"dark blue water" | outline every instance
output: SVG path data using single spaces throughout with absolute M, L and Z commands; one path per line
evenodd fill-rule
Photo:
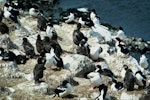
M 70 8 L 71 8 L 85 7 L 93 9 L 94 8 L 101 19 L 101 22 L 108 23 L 116 27 L 122 26 L 123 27 L 126 34 L 126 35 L 136 37 L 142 38 L 145 40 L 150 40 L 150 0 L 59 0 L 60 2 L 58 6 L 63 8 L 64 10 Z M 132 56 L 133 56 L 139 61 L 140 54 L 133 53 Z M 147 56 L 150 61 L 150 55 L 147 55 Z
M 97 14 L 101 17 L 101 22 L 103 22 L 111 24 L 111 25 L 116 27 L 121 26 L 123 27 L 126 34 L 131 36 L 138 37 L 142 38 L 146 40 L 150 40 L 150 0 L 59 0 L 60 2 L 59 6 L 64 8 L 65 9 L 75 7 L 85 7 L 92 8 L 96 9 Z

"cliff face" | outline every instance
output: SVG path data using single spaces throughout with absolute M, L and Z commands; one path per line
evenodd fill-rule
M 102 36 L 98 37 L 95 35 L 91 35 L 91 29 L 87 28 L 82 28 L 81 30 L 84 34 L 84 35 L 88 37 L 88 44 L 91 46 L 100 46 L 103 50 L 100 56 L 101 60 L 96 62 L 87 57 L 76 54 L 75 46 L 72 39 L 72 34 L 75 28 L 74 24 L 61 23 L 61 25 L 54 25 L 54 29 L 55 29 L 58 35 L 63 39 L 58 41 L 62 48 L 65 53 L 61 56 L 64 62 L 66 68 L 59 71 L 51 70 L 57 66 L 52 66 L 52 69 L 45 69 L 44 74 L 43 80 L 46 81 L 38 85 L 34 84 L 33 75 L 33 69 L 36 63 L 37 63 L 37 59 L 29 59 L 26 64 L 15 65 L 14 63 L 8 62 L 0 61 L 0 85 L 1 89 L 0 93 L 0 99 L 4 99 L 9 98 L 21 100 L 24 99 L 43 99 L 47 100 L 51 99 L 56 100 L 70 99 L 76 100 L 80 98 L 87 98 L 88 100 L 95 99 L 91 95 L 99 90 L 95 89 L 97 90 L 89 91 L 90 83 L 89 79 L 83 78 L 84 74 L 95 70 L 95 64 L 100 64 L 103 68 L 107 65 L 118 78 L 119 81 L 123 81 L 120 75 L 120 73 L 124 64 L 128 65 L 132 69 L 134 73 L 137 71 L 137 67 L 138 63 L 136 59 L 131 56 L 125 57 L 118 56 L 116 52 L 111 55 L 107 53 L 109 47 L 108 43 L 104 43 Z M 46 35 L 44 31 L 38 31 L 37 26 L 37 19 L 26 15 L 20 18 L 22 26 L 19 30 L 14 29 L 13 25 L 14 23 L 10 24 L 10 22 L 4 19 L 2 20 L 10 27 L 10 32 L 9 36 L 3 35 L 0 36 L 0 39 L 4 41 L 0 41 L 2 46 L 3 44 L 6 48 L 10 50 L 19 52 L 21 54 L 25 55 L 22 45 L 22 38 L 27 37 L 30 42 L 35 48 L 36 55 L 37 53 L 36 49 L 35 44 L 38 33 L 43 37 Z M 70 97 L 64 98 L 57 97 L 52 99 L 52 94 L 51 90 L 57 87 L 64 79 L 68 79 L 74 86 L 72 91 Z M 140 39 L 128 38 L 124 41 L 129 45 L 133 47 L 137 46 L 137 48 L 130 50 L 136 51 L 139 46 L 138 52 L 144 48 L 142 47 L 150 47 L 150 42 L 144 41 Z M 108 93 L 112 99 L 116 100 L 120 100 L 120 96 L 124 98 L 121 93 L 127 90 L 122 90 L 117 93 L 111 90 L 110 87 L 109 81 L 112 81 L 108 77 L 101 75 L 103 80 L 103 84 L 108 84 Z M 137 87 L 135 86 L 136 89 L 128 94 L 134 95 L 136 91 L 140 94 L 144 94 L 145 89 L 137 91 Z M 116 35 L 116 30 L 108 30 L 112 35 Z M 8 38 L 2 38 L 6 36 Z M 5 40 L 10 42 L 5 42 Z

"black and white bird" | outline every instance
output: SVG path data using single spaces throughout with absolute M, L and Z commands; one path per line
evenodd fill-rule
M 57 33 L 54 29 L 52 23 L 47 23 L 46 32 L 46 36 L 47 36 L 52 40 L 57 40 L 58 36 L 57 37 Z
M 16 61 L 16 57 L 17 58 L 15 54 L 12 52 L 7 50 L 6 52 L 4 49 L 5 48 L 0 48 L 0 54 L 1 60 L 6 61 Z
M 39 80 L 43 77 L 43 71 L 47 68 L 44 67 L 43 58 L 38 58 L 37 63 L 34 68 L 33 71 L 33 72 L 35 83 L 39 83 L 43 81 Z
M 104 50 L 99 46 L 98 45 L 96 46 L 90 46 L 90 58 L 94 61 L 98 60 L 100 57 L 100 55 L 99 57 L 100 53 Z
M 117 37 L 116 39 L 117 41 L 115 45 L 116 45 L 117 53 L 118 56 L 124 57 L 128 57 L 129 55 L 129 51 L 126 45 L 121 39 Z
M 146 46 L 141 52 L 140 61 L 139 60 L 139 65 L 146 70 L 148 68 L 149 64 L 148 63 L 148 59 L 145 54 L 147 54 L 145 53 L 149 50 L 148 49 Z
M 118 81 L 115 79 L 113 79 L 112 82 L 113 82 L 111 86 L 111 90 L 113 91 L 117 91 L 125 89 L 124 88 L 123 83 Z
M 100 92 L 98 97 L 96 97 L 96 100 L 111 100 L 111 99 L 108 93 L 107 94 L 108 88 L 109 87 L 104 84 L 103 84 L 99 85 L 98 89 L 99 87 L 99 92 Z
M 44 56 L 45 55 L 45 51 L 43 43 L 43 40 L 42 40 L 40 35 L 39 34 L 37 35 L 36 46 L 37 52 L 41 55 L 39 56 Z
M 88 38 L 84 36 L 84 34 L 80 31 L 81 27 L 81 25 L 82 24 L 78 23 L 75 30 L 73 32 L 73 42 L 78 46 L 81 40 L 84 39 L 86 42 L 88 39 Z
M 3 8 L 4 14 L 3 12 L 4 18 L 11 20 L 16 23 L 16 27 L 18 30 L 21 26 L 21 23 L 18 17 L 20 15 L 18 6 L 17 8 L 12 8 L 14 7 L 9 4 L 9 3 L 5 3 L 5 4 Z
M 64 21 L 64 22 L 69 24 L 70 23 L 74 22 L 76 17 L 75 18 L 75 14 L 74 13 L 70 11 L 66 11 L 66 12 L 61 13 L 60 17 L 61 15 L 60 19 L 61 18 L 60 20 Z
M 90 51 L 88 43 L 84 40 L 81 40 L 79 46 L 78 45 L 76 49 L 77 53 L 77 54 L 86 55 L 84 56 L 90 57 Z
M 60 97 L 64 97 L 68 95 L 72 92 L 73 88 L 71 84 L 66 80 L 64 80 L 61 85 L 57 87 L 54 91 L 55 93 L 54 98 L 56 95 Z
M 133 91 L 134 89 L 135 81 L 135 77 L 132 71 L 132 70 L 127 68 L 126 71 L 124 79 L 124 88 L 128 89 L 126 90 L 129 91 Z
M 97 65 L 96 68 L 97 66 L 97 70 L 95 71 L 99 72 L 102 76 L 103 75 L 107 76 L 113 79 L 113 81 L 116 77 L 113 72 L 109 69 L 105 68 L 103 69 L 102 70 L 101 65 Z
M 46 31 L 47 24 L 48 20 L 47 20 L 46 16 L 43 15 L 45 14 L 39 13 L 37 16 L 37 26 L 40 31 Z
M 135 82 L 139 87 L 137 88 L 142 89 L 146 87 L 146 77 L 141 71 L 137 71 L 135 74 Z
M 47 36 L 45 36 L 43 40 L 43 43 L 44 49 L 46 53 L 50 53 L 50 51 L 52 47 L 50 44 L 50 38 Z
M 32 58 L 36 55 L 35 54 L 34 48 L 30 42 L 29 42 L 27 38 L 23 38 L 22 46 L 23 46 L 25 52 L 27 57 Z
M 94 27 L 94 24 L 92 20 L 85 17 L 79 17 L 78 22 L 79 23 L 84 27 L 89 27 L 90 29 L 93 25 Z
M 32 7 L 32 8 L 29 9 L 29 15 L 32 17 L 38 17 L 38 16 L 40 13 L 39 9 L 37 8 Z
M 87 74 L 87 78 L 89 78 L 91 83 L 92 89 L 94 89 L 98 87 L 102 84 L 102 79 L 99 72 L 89 72 L 91 73 Z
M 127 38 L 128 37 L 124 34 L 126 33 L 124 32 L 122 27 L 119 27 L 117 33 L 116 37 L 117 37 L 123 40 Z
M 64 68 L 64 66 L 62 58 L 59 56 L 55 55 L 54 58 L 54 65 L 56 65 L 58 69 L 59 70 L 63 68 Z
M 3 12 L 0 8 L 0 23 L 2 21 L 3 17 Z

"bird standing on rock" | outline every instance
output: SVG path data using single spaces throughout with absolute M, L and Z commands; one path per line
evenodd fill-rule
M 76 28 L 73 33 L 73 42 L 78 46 L 81 40 L 84 39 L 86 42 L 88 39 L 88 38 L 84 36 L 82 32 L 80 31 L 81 27 L 81 25 L 82 24 L 78 23 Z
M 127 90 L 128 91 L 133 91 L 134 90 L 135 78 L 135 77 L 131 69 L 128 69 L 128 67 L 124 69 L 126 70 L 126 71 L 124 79 L 124 86 Z
M 54 90 L 55 94 L 54 97 L 57 95 L 61 97 L 64 97 L 68 95 L 69 93 L 70 95 L 70 93 L 73 89 L 72 85 L 66 80 L 65 80 L 61 83 L 63 84 L 59 86 Z
M 43 77 L 43 71 L 47 68 L 44 67 L 44 63 L 42 62 L 43 60 L 43 58 L 38 58 L 37 63 L 34 68 L 33 71 L 35 83 L 39 83 L 43 81 L 38 80 Z
M 28 56 L 29 58 L 33 58 L 35 55 L 34 47 L 32 45 L 28 40 L 27 38 L 23 38 L 23 43 L 22 44 L 25 51 L 27 57 Z
M 43 57 L 45 55 L 45 51 L 44 47 L 43 42 L 41 39 L 41 36 L 39 35 L 37 35 L 36 46 L 37 52 Z
M 46 35 L 52 40 L 57 40 L 58 37 L 56 32 L 53 28 L 53 27 L 52 23 L 48 23 L 46 29 Z

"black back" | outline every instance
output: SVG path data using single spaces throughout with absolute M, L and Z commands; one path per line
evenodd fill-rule
M 37 20 L 37 26 L 41 31 L 45 31 L 47 26 L 47 21 L 48 21 L 44 15 L 43 14 L 39 14 Z
M 2 34 L 6 34 L 4 33 L 9 34 L 9 29 L 7 25 L 5 23 L 1 22 L 0 23 L 0 31 Z
M 35 55 L 34 48 L 31 43 L 26 39 L 28 38 L 23 38 L 23 44 L 22 44 L 25 51 L 26 55 L 30 56 L 32 59 Z
M 132 72 L 131 69 L 127 69 L 125 74 L 124 81 L 124 87 L 127 88 L 127 91 L 133 91 L 134 87 L 135 79 L 135 77 L 134 77 Z

